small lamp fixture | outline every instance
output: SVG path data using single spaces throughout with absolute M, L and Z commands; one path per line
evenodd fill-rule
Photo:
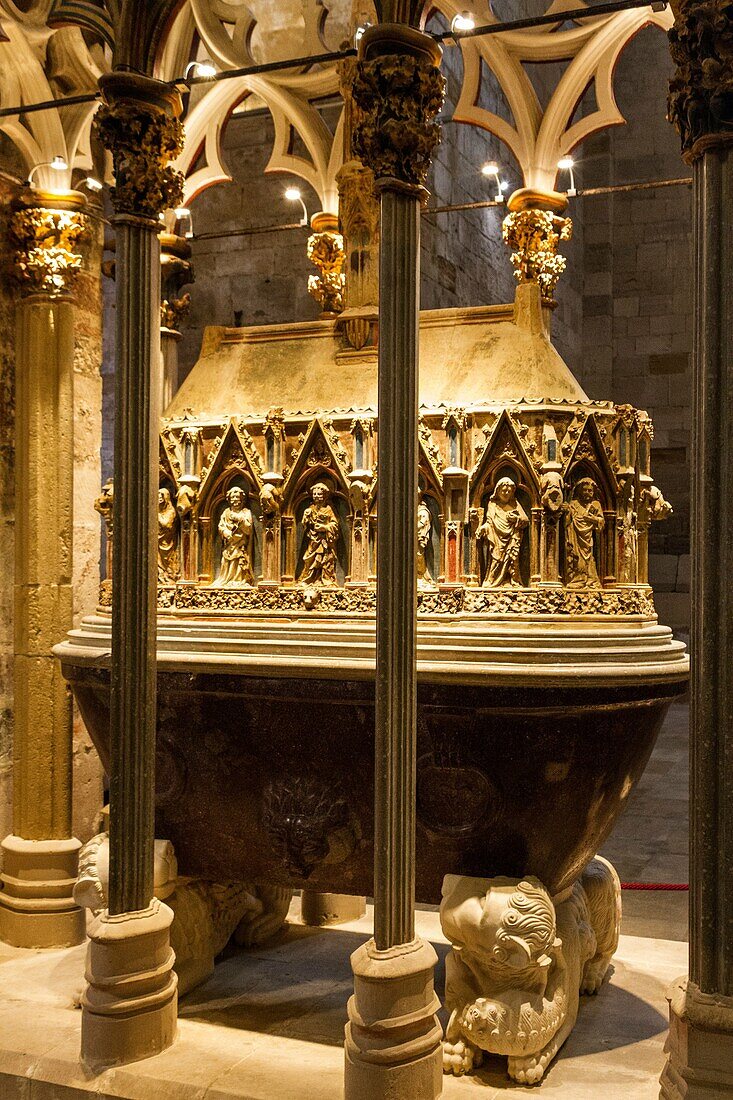
M 49 167 L 53 170 L 59 172 L 67 171 L 69 166 L 65 158 L 60 155 L 55 155 L 50 162 L 41 162 L 33 166 L 29 174 L 26 182 L 31 187 L 33 176 L 37 171 L 43 167 Z
M 103 183 L 95 177 L 91 176 L 87 176 L 82 183 L 86 186 L 88 190 L 95 192 L 101 192 L 103 188 Z
M 299 187 L 291 186 L 284 191 L 284 198 L 290 202 L 298 202 L 301 204 L 303 215 L 300 221 L 300 225 L 305 226 L 309 224 L 308 212 Z
M 179 207 L 174 209 L 174 214 L 177 220 L 183 220 L 187 221 L 187 228 L 183 234 L 186 239 L 192 239 L 194 235 L 193 233 L 192 216 L 190 209 L 187 207 Z
M 451 25 L 451 34 L 458 35 L 471 31 L 475 28 L 475 20 L 472 14 L 468 11 L 463 11 L 454 15 Z
M 496 184 L 496 193 L 494 197 L 495 202 L 500 203 L 504 203 L 504 192 L 508 189 L 508 184 L 502 181 L 500 177 L 499 166 L 494 162 L 488 162 L 483 165 L 481 170 L 483 175 L 494 180 Z
M 186 67 L 184 74 L 184 81 L 188 81 L 191 79 L 213 79 L 217 74 L 217 69 L 209 59 L 202 61 L 191 61 Z
M 566 191 L 567 197 L 576 197 L 577 191 L 574 173 L 574 161 L 572 157 L 566 156 L 558 161 L 557 167 L 561 171 L 569 173 L 570 181 L 570 186 Z
M 354 44 L 357 48 L 365 32 L 372 24 L 368 22 L 366 22 L 358 26 L 354 34 Z

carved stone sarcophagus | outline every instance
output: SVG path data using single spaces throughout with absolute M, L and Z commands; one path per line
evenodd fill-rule
M 554 896 L 570 885 L 602 843 L 648 758 L 667 706 L 686 687 L 686 651 L 657 620 L 647 574 L 648 527 L 671 511 L 649 472 L 653 425 L 642 411 L 588 399 L 552 345 L 538 286 L 524 283 L 513 306 L 432 312 L 421 316 L 421 397 L 417 572 L 419 712 L 417 887 L 419 900 L 437 903 L 444 874 L 536 876 Z M 165 415 L 160 438 L 157 835 L 173 840 L 182 873 L 211 879 L 256 881 L 359 894 L 372 893 L 375 552 L 379 521 L 375 347 L 350 347 L 342 325 L 335 320 L 246 330 L 208 329 L 201 357 Z M 103 760 L 108 756 L 109 580 L 102 581 L 99 609 L 56 650 Z M 99 502 L 113 549 L 109 492 Z

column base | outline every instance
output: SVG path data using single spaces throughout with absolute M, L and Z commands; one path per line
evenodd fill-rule
M 15 947 L 48 949 L 72 946 L 85 940 L 85 913 L 73 900 L 72 892 L 76 881 L 80 841 L 74 838 L 33 841 L 9 834 L 1 843 L 3 871 L 0 875 L 0 940 Z
M 361 896 L 355 896 L 343 894 L 327 893 L 304 889 L 301 896 L 301 918 L 305 925 L 317 927 L 338 924 L 357 920 L 366 913 L 366 899 Z
M 436 1015 L 441 1005 L 434 991 L 434 968 L 438 958 L 431 944 L 419 940 L 380 952 L 372 938 L 351 955 L 355 991 L 348 1005 L 348 1021 L 345 1031 L 345 1100 L 436 1100 L 442 1092 L 442 1029 Z
M 139 912 L 110 915 L 107 910 L 102 911 L 90 926 L 86 978 L 88 984 L 82 999 L 82 1024 L 81 1055 L 83 1063 L 94 1072 L 140 1060 L 159 1053 L 171 1045 L 176 1036 L 177 1020 L 177 979 L 173 970 L 174 954 L 170 946 L 170 928 L 174 915 L 170 908 L 154 898 L 149 908 Z
M 675 982 L 667 995 L 670 1005 L 670 1031 L 665 1048 L 668 1060 L 660 1079 L 660 1100 L 722 1100 L 726 1097 L 733 1097 L 733 998 L 702 993 L 695 984 L 683 977 Z

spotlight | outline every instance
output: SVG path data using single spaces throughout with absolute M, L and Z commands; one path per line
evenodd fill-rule
M 290 202 L 300 202 L 303 212 L 303 216 L 301 219 L 300 224 L 304 226 L 308 225 L 308 214 L 306 206 L 299 188 L 295 186 L 289 186 L 284 192 L 284 198 Z
M 475 29 L 475 20 L 472 14 L 466 10 L 455 15 L 451 23 L 451 31 L 454 35 L 464 33 Z
M 494 198 L 495 203 L 502 203 L 504 200 L 504 193 L 508 188 L 508 184 L 500 179 L 500 168 L 496 162 L 486 162 L 481 169 L 483 175 L 494 180 L 496 185 L 496 192 Z
M 369 22 L 365 22 L 365 23 L 357 27 L 354 36 L 354 44 L 357 48 L 365 32 L 371 25 Z
M 174 209 L 174 214 L 177 220 L 186 220 L 188 224 L 187 228 L 183 235 L 187 239 L 192 239 L 194 235 L 193 232 L 192 215 L 190 209 L 187 207 L 183 206 Z
M 191 79 L 191 73 L 193 79 L 213 79 L 217 74 L 217 70 L 211 61 L 207 59 L 204 61 L 193 61 L 188 64 L 184 73 L 184 81 Z
M 103 188 L 102 182 L 93 176 L 88 176 L 83 182 L 86 187 L 91 191 L 96 192 L 101 192 Z
M 575 163 L 572 157 L 568 156 L 559 159 L 557 166 L 559 170 L 569 173 L 570 181 L 570 185 L 566 191 L 567 197 L 575 197 L 577 192 L 574 174 L 574 169 Z
M 67 171 L 69 166 L 67 161 L 63 155 L 55 155 L 50 162 L 41 162 L 33 166 L 28 176 L 27 181 L 28 186 L 32 186 L 32 180 L 35 173 L 43 167 L 48 167 L 57 172 Z

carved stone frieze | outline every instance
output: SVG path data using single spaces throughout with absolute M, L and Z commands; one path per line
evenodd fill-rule
M 572 221 L 547 210 L 532 208 L 512 211 L 504 220 L 502 229 L 503 239 L 511 250 L 511 262 L 515 269 L 515 277 L 519 283 L 531 282 L 539 285 L 545 301 L 552 302 L 555 287 L 566 266 L 566 260 L 558 251 L 560 242 L 568 240 L 572 237 Z
M 145 102 L 120 99 L 101 105 L 94 121 L 100 140 L 113 156 L 115 180 L 111 193 L 114 208 L 117 213 L 156 219 L 161 212 L 180 205 L 183 195 L 183 175 L 169 165 L 183 150 L 183 126 L 180 120 Z
M 728 0 L 678 0 L 675 23 L 669 32 L 670 48 L 676 71 L 670 82 L 668 116 L 679 132 L 685 159 L 690 163 L 709 145 L 733 140 L 733 18 Z
M 9 233 L 14 249 L 14 270 L 23 292 L 27 294 L 38 293 L 55 296 L 72 291 L 83 260 L 82 248 L 89 236 L 88 220 L 80 211 L 28 206 L 15 211 L 10 219 Z
M 440 125 L 434 120 L 444 104 L 445 80 L 431 61 L 403 54 L 388 54 L 371 60 L 358 60 L 352 86 L 353 99 L 358 108 L 353 137 L 353 151 L 373 172 L 378 186 L 380 180 L 390 178 L 415 187 L 424 187 L 433 153 L 440 140 Z
M 648 448 L 630 447 L 628 437 L 650 439 L 649 418 L 636 410 L 607 403 L 585 406 L 528 400 L 507 407 L 422 409 L 419 425 L 420 496 L 417 500 L 419 539 L 416 547 L 419 615 L 475 614 L 485 616 L 651 616 L 654 609 L 648 583 L 648 528 L 653 520 L 667 518 L 671 509 L 647 472 Z M 374 461 L 380 424 L 372 409 L 342 409 L 319 415 L 287 414 L 275 407 L 266 415 L 238 415 L 219 422 L 197 422 L 188 414 L 164 424 L 161 435 L 162 550 L 159 607 L 182 612 L 374 614 L 376 598 L 375 547 L 379 532 L 379 472 Z M 108 499 L 100 507 L 109 514 Z

